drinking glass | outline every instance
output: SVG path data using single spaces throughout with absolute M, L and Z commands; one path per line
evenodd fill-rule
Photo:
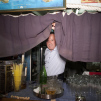
M 18 90 L 22 89 L 26 88 L 26 78 L 27 72 L 26 68 L 27 70 L 27 65 L 26 64 L 28 63 L 22 63 L 19 61 L 14 61 L 13 66 L 13 70 L 12 71 L 13 75 L 13 79 L 14 83 L 13 81 L 14 85 L 14 91 L 20 91 Z
M 22 75 L 22 71 L 23 67 L 22 64 L 16 63 L 14 63 L 13 66 L 13 75 L 14 87 L 14 91 L 19 91 L 21 87 L 21 83 Z

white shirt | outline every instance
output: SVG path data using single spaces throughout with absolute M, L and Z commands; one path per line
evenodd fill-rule
M 45 69 L 46 67 L 47 76 L 52 76 L 60 74 L 64 72 L 66 61 L 62 58 L 60 56 L 58 52 L 58 51 L 56 46 L 53 51 L 52 49 L 52 51 L 47 48 L 46 47 L 45 54 Z

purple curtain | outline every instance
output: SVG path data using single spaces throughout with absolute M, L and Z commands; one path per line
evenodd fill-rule
M 55 20 L 57 19 L 58 22 L 59 19 L 61 14 L 60 13 L 56 15 L 54 15 L 48 14 L 44 16 L 35 16 L 30 14 L 26 16 L 21 16 L 17 17 L 7 16 L 0 15 L 0 57 L 4 57 L 11 56 L 24 53 L 25 52 L 29 50 L 37 45 L 43 41 L 47 38 L 48 38 L 50 30 L 51 30 L 51 23 Z
M 78 16 L 73 13 L 70 15 L 65 15 L 65 17 L 64 17 L 62 22 L 63 30 L 65 34 L 64 36 L 61 36 L 62 41 L 61 46 L 59 50 L 60 54 L 65 57 L 65 58 L 73 61 L 77 61 L 92 62 L 96 61 L 99 62 L 101 61 L 101 13 L 94 14 L 84 13 L 83 15 L 79 16 Z
M 97 61 L 101 61 L 101 40 L 100 42 L 101 36 L 101 13 L 93 14 L 84 13 L 83 15 L 79 16 L 78 16 L 73 13 L 70 15 L 65 14 L 64 18 L 62 15 L 62 13 L 58 13 L 54 15 L 51 14 L 47 14 L 43 16 L 35 16 L 30 14 L 26 16 L 22 16 L 16 17 L 0 15 L 0 57 L 4 57 L 11 56 L 24 53 L 25 52 L 31 49 L 40 43 L 48 38 L 51 28 L 51 24 L 54 20 L 56 22 L 56 26 L 55 31 L 56 41 L 60 55 L 69 60 L 76 61 L 92 62 Z

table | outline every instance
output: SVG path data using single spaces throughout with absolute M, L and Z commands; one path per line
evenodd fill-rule
M 1 99 L 0 100 L 1 101 L 23 101 L 25 100 L 19 99 L 7 98 L 3 98 Z M 29 101 L 41 101 L 39 100 L 26 100 Z
M 18 97 L 30 97 L 30 100 L 34 100 L 34 101 L 52 101 L 52 100 L 42 99 L 37 97 L 33 94 L 33 91 L 32 88 L 29 87 L 28 83 L 26 89 L 22 89 L 22 90 L 20 90 L 20 92 L 10 92 L 10 93 L 8 93 L 8 95 L 6 96 L 7 98 L 11 98 L 12 94 L 13 96 L 18 96 Z M 75 101 L 75 95 L 72 95 L 72 93 L 71 93 L 71 89 L 70 89 L 69 85 L 66 84 L 66 82 L 63 83 L 64 93 L 63 96 L 60 97 L 55 99 L 56 101 Z M 95 100 L 95 96 L 93 94 L 92 95 L 88 94 L 89 98 L 88 97 L 86 101 L 97 101 Z M 3 100 L 6 101 L 6 100 Z M 16 101 L 16 100 L 13 100 Z M 2 101 L 0 100 L 0 101 Z M 53 100 L 53 101 L 55 101 Z M 25 101 L 25 100 L 24 100 Z
M 46 101 L 50 101 L 52 100 L 43 99 L 36 97 L 33 93 L 32 87 L 31 89 L 28 84 L 27 85 L 26 89 L 23 89 L 18 92 L 9 92 L 6 97 L 9 98 L 11 98 L 11 96 L 15 97 L 14 96 L 18 97 L 16 96 L 21 97 L 28 97 L 26 98 L 30 97 L 30 100 L 35 100 Z M 75 98 L 71 97 L 70 98 L 69 92 L 68 92 L 66 83 L 64 82 L 63 84 L 64 92 L 63 96 L 59 97 L 61 98 L 56 98 L 56 101 L 71 101 L 75 101 Z M 67 100 L 67 99 L 68 99 L 69 100 Z

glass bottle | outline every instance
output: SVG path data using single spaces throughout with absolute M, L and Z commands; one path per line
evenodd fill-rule
M 46 70 L 44 65 L 43 64 L 42 70 L 40 72 L 40 84 L 46 84 L 47 82 L 47 75 Z
M 40 72 L 40 86 L 41 90 L 40 88 L 41 91 L 40 92 L 41 94 L 45 94 L 45 92 L 47 81 L 47 75 L 46 71 L 45 66 L 43 66 L 41 71 Z
M 52 30 L 49 32 L 54 34 L 54 30 L 52 29 L 50 29 Z

